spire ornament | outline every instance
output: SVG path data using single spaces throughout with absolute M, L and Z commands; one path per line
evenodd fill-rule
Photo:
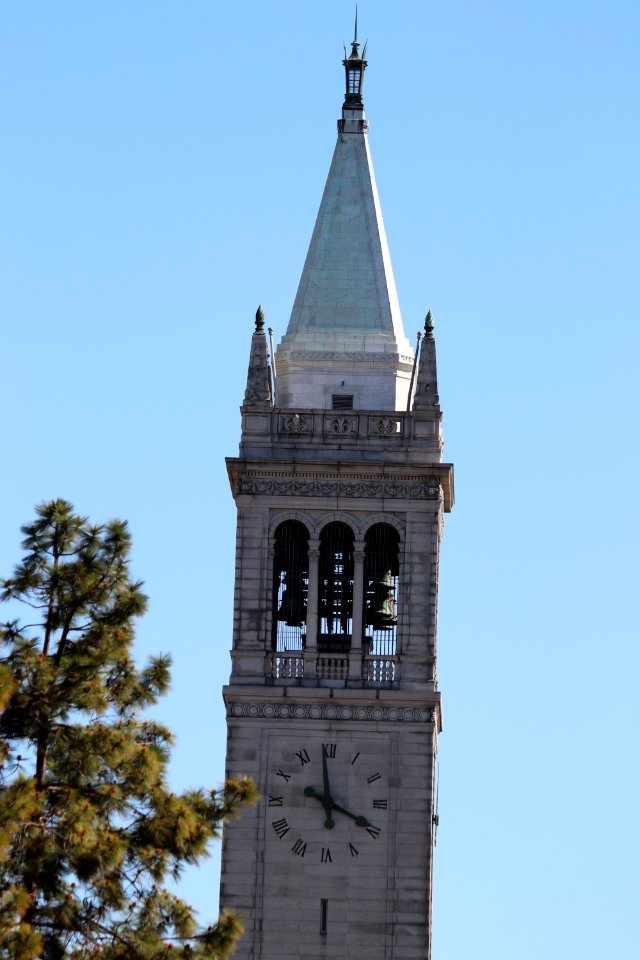
M 362 87 L 363 77 L 367 62 L 364 58 L 366 53 L 366 43 L 361 56 L 359 50 L 360 45 L 357 39 L 358 21 L 358 13 L 356 4 L 354 38 L 352 42 L 352 49 L 349 57 L 345 56 L 344 60 L 346 89 L 343 109 L 363 111 Z
M 426 316 L 424 326 L 425 333 L 422 342 L 420 353 L 416 391 L 413 403 L 413 411 L 431 411 L 439 417 L 441 413 L 440 409 L 437 382 L 437 370 L 435 340 L 433 332 L 435 324 L 432 312 L 429 310 Z
M 431 310 L 429 310 L 426 316 L 424 325 L 425 333 L 426 338 L 434 339 L 433 331 L 435 325 L 433 317 Z
M 260 305 L 255 313 L 255 331 L 252 336 L 248 373 L 244 401 L 244 408 L 254 410 L 271 410 L 273 406 L 273 395 L 267 339 L 264 332 L 265 316 Z

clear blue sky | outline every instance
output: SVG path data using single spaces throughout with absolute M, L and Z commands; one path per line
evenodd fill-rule
M 441 577 L 439 672 L 445 707 L 434 911 L 434 960 L 593 960 L 637 952 L 638 774 L 638 417 L 639 5 L 630 1 L 423 2 L 360 3 L 361 35 L 370 39 L 365 91 L 372 151 L 407 335 L 413 340 L 428 307 L 434 310 L 447 457 L 455 461 L 457 504 L 445 531 Z M 19 529 L 39 500 L 64 495 L 95 520 L 127 517 L 135 539 L 134 573 L 145 579 L 152 606 L 139 631 L 139 654 L 168 649 L 175 659 L 173 691 L 158 711 L 179 737 L 172 774 L 176 786 L 218 783 L 223 777 L 224 719 L 219 691 L 229 672 L 235 516 L 222 457 L 236 454 L 253 313 L 260 302 L 278 336 L 284 333 L 332 152 L 342 93 L 342 42 L 351 39 L 352 2 L 81 2 L 3 3 L 0 60 L 0 313 L 2 324 L 3 467 L 0 476 L 0 571 L 6 576 L 19 556 Z M 183 891 L 209 919 L 215 910 L 217 865 L 186 877 Z

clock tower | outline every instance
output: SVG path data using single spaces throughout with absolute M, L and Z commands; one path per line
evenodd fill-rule
M 431 894 L 435 821 L 434 794 L 436 753 L 441 714 L 436 668 L 438 562 L 444 515 L 453 504 L 453 469 L 443 461 L 433 321 L 429 312 L 416 356 L 404 333 L 370 154 L 362 93 L 367 50 L 360 51 L 357 36 L 344 60 L 346 90 L 335 150 L 289 324 L 274 356 L 270 358 L 262 311 L 257 312 L 244 399 L 239 457 L 226 461 L 237 512 L 235 604 L 231 678 L 224 690 L 228 727 L 227 776 L 253 776 L 262 794 L 257 806 L 225 825 L 220 904 L 242 915 L 245 931 L 236 953 L 241 960 L 352 960 L 424 960 L 431 957 Z

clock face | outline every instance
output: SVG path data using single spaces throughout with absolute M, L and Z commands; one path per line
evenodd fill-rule
M 270 738 L 267 780 L 263 787 L 266 816 L 265 833 L 267 858 L 293 866 L 294 861 L 303 866 L 319 864 L 330 870 L 333 865 L 357 872 L 358 867 L 385 858 L 388 844 L 388 820 L 391 808 L 389 785 L 389 744 L 384 737 L 364 739 L 329 733 L 322 737 Z

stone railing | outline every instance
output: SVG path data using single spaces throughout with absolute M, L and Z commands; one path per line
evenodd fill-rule
M 317 677 L 321 680 L 346 680 L 349 673 L 349 662 L 348 655 L 344 654 L 336 654 L 332 655 L 319 655 L 317 663 Z
M 274 679 L 299 679 L 303 677 L 304 673 L 304 660 L 302 652 L 298 651 L 299 652 L 289 653 L 284 652 L 274 653 L 271 658 L 271 674 Z
M 390 687 L 398 677 L 398 656 L 366 655 L 363 661 L 363 679 L 367 685 L 379 687 Z
M 362 681 L 366 687 L 392 687 L 399 678 L 399 657 L 390 655 L 365 655 L 362 662 Z M 301 650 L 293 652 L 277 652 L 272 654 L 270 660 L 270 671 L 272 679 L 282 681 L 301 681 L 304 676 L 304 655 Z M 316 661 L 316 681 L 337 681 L 345 683 L 349 677 L 349 654 L 319 654 Z

